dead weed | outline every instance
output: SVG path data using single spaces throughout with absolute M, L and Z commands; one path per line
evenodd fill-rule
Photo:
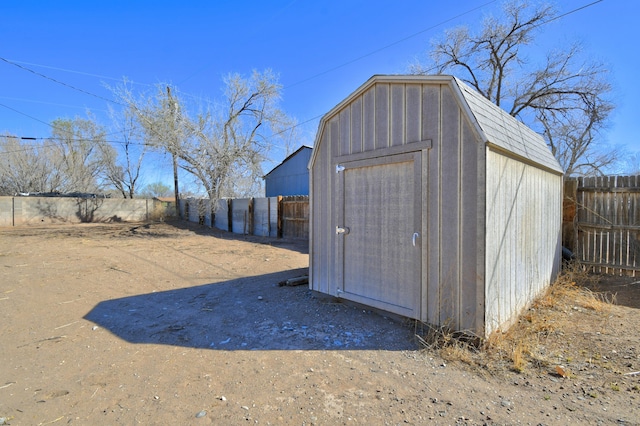
M 433 327 L 422 323 L 416 326 L 416 336 L 419 342 L 425 349 L 434 351 L 446 361 L 465 364 L 476 371 L 485 371 L 494 374 L 509 370 L 520 374 L 531 368 L 539 370 L 557 366 L 558 354 L 548 349 L 549 337 L 564 336 L 565 330 L 571 330 L 575 320 L 571 312 L 580 311 L 588 311 L 605 318 L 615 300 L 615 295 L 593 292 L 586 287 L 598 279 L 591 275 L 578 265 L 569 265 L 552 285 L 531 304 L 530 308 L 523 312 L 515 323 L 507 329 L 494 332 L 487 338 L 481 338 L 467 332 L 453 332 L 450 327 Z M 564 375 L 569 374 L 561 366 Z

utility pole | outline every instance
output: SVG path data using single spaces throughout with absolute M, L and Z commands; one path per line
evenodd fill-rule
M 176 151 L 178 140 L 177 136 L 175 132 L 175 124 L 176 116 L 175 105 L 172 98 L 171 93 L 170 87 L 167 85 L 167 93 L 171 118 L 171 137 L 173 140 L 170 144 L 173 164 L 174 184 L 175 205 L 176 213 L 176 217 L 180 217 L 179 198 L 178 173 L 177 164 Z

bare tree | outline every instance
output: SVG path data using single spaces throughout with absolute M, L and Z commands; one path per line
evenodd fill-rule
M 50 151 L 50 147 L 46 145 L 23 142 L 20 138 L 10 135 L 0 137 L 0 195 L 13 195 L 17 193 L 42 192 L 53 192 L 59 190 L 58 183 L 55 177 L 56 164 L 54 164 Z
M 254 72 L 248 79 L 234 73 L 224 79 L 224 98 L 215 106 L 201 106 L 199 114 L 190 114 L 177 89 L 159 85 L 154 96 L 137 98 L 128 90 L 118 89 L 114 91 L 134 112 L 145 133 L 145 141 L 174 155 L 179 161 L 178 166 L 195 177 L 205 190 L 214 207 L 223 196 L 252 193 L 262 174 L 261 165 L 273 144 L 289 134 L 284 130 L 291 127 L 291 121 L 278 106 L 281 88 L 274 73 L 268 70 L 263 72 Z
M 104 186 L 103 178 L 107 162 L 112 161 L 116 156 L 106 140 L 106 133 L 104 128 L 91 119 L 84 119 L 77 117 L 73 119 L 57 119 L 52 122 L 52 134 L 49 142 L 55 146 L 52 150 L 58 169 L 57 178 L 61 181 L 60 190 L 66 192 L 96 192 L 102 190 Z
M 177 153 L 181 144 L 185 138 L 183 124 L 180 120 L 183 108 L 181 97 L 172 94 L 170 85 L 157 85 L 155 94 L 135 96 L 127 79 L 121 85 L 114 87 L 108 87 L 114 94 L 127 108 L 127 115 L 134 117 L 143 134 L 145 144 L 153 149 L 169 153 L 172 155 L 174 182 L 174 194 L 176 203 L 176 213 L 179 214 L 178 157 Z
M 272 72 L 266 71 L 262 73 L 254 72 L 248 80 L 237 74 L 229 75 L 225 80 L 224 99 L 218 108 L 199 115 L 196 120 L 188 122 L 191 143 L 182 145 L 180 156 L 185 162 L 183 168 L 199 178 L 211 201 L 216 201 L 225 196 L 233 196 L 239 193 L 250 193 L 252 186 L 261 179 L 262 172 L 261 165 L 275 140 L 282 134 L 282 129 L 288 127 L 291 121 L 278 106 L 281 88 Z M 244 181 L 243 187 L 238 186 Z
M 120 155 L 108 145 L 100 145 L 103 157 L 105 169 L 105 180 L 115 187 L 118 192 L 125 198 L 133 198 L 136 194 L 137 184 L 140 178 L 143 161 L 147 151 L 147 145 L 143 143 L 139 143 L 142 135 L 142 131 L 135 116 L 130 109 L 125 109 L 119 113 L 110 108 L 110 114 L 115 128 L 117 128 L 117 133 L 122 140 L 120 142 Z
M 412 67 L 411 73 L 424 74 L 431 72 L 455 74 L 489 100 L 544 134 L 551 149 L 559 160 L 567 175 L 578 173 L 597 173 L 617 160 L 616 151 L 601 152 L 597 136 L 605 126 L 614 105 L 606 97 L 612 88 L 607 80 L 608 70 L 601 64 L 580 59 L 580 46 L 574 45 L 566 49 L 550 52 L 540 66 L 528 62 L 526 47 L 534 42 L 536 34 L 542 26 L 555 19 L 556 15 L 554 8 L 548 5 L 530 6 L 526 0 L 515 0 L 504 4 L 502 18 L 489 17 L 485 20 L 479 33 L 473 35 L 467 27 L 461 27 L 446 31 L 444 38 L 432 42 L 431 57 L 434 65 L 428 68 L 418 64 Z

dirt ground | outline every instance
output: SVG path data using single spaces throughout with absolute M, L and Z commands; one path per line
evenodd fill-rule
M 441 351 L 420 347 L 415 338 L 415 324 L 314 294 L 305 286 L 279 286 L 281 281 L 306 274 L 309 260 L 305 243 L 237 236 L 184 223 L 154 223 L 0 228 L 0 424 L 23 425 L 71 424 L 284 425 L 386 424 L 545 425 L 594 424 L 640 425 L 640 292 L 638 279 L 608 279 L 598 284 L 600 290 L 615 292 L 617 305 L 601 310 L 580 305 L 549 308 L 566 320 L 550 326 L 530 352 L 537 355 L 518 373 L 506 363 L 487 363 L 486 369 L 466 363 L 463 356 L 444 358 Z

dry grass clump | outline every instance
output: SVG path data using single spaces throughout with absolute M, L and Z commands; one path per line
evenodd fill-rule
M 498 330 L 485 339 L 462 332 L 453 333 L 446 327 L 436 328 L 422 325 L 422 332 L 417 338 L 424 348 L 435 351 L 444 359 L 450 362 L 458 361 L 476 368 L 493 372 L 509 370 L 520 373 L 530 367 L 539 368 L 548 368 L 553 362 L 549 359 L 554 355 L 544 348 L 549 342 L 550 337 L 562 336 L 565 330 L 571 330 L 575 320 L 571 313 L 582 310 L 604 315 L 608 313 L 611 305 L 615 300 L 614 296 L 591 291 L 586 286 L 593 286 L 597 278 L 589 275 L 578 265 L 568 265 L 556 281 L 523 312 L 514 324 L 506 330 Z M 562 368 L 563 376 L 570 374 Z
M 149 217 L 147 218 L 151 221 L 155 222 L 164 221 L 165 217 L 165 208 L 159 205 L 155 205 L 153 210 L 149 212 Z
M 445 361 L 459 361 L 471 365 L 475 365 L 477 356 L 480 352 L 481 338 L 469 332 L 453 332 L 449 326 L 435 327 L 421 323 L 419 331 L 415 334 L 418 341 L 425 349 L 436 351 Z
M 573 263 L 566 266 L 562 273 L 553 284 L 549 287 L 545 293 L 533 302 L 532 309 L 556 308 L 562 309 L 571 306 L 577 306 L 598 312 L 602 312 L 608 309 L 611 303 L 615 303 L 615 296 L 603 293 L 597 293 L 592 291 L 587 287 L 592 287 L 597 283 L 598 277 L 589 274 L 578 264 Z

